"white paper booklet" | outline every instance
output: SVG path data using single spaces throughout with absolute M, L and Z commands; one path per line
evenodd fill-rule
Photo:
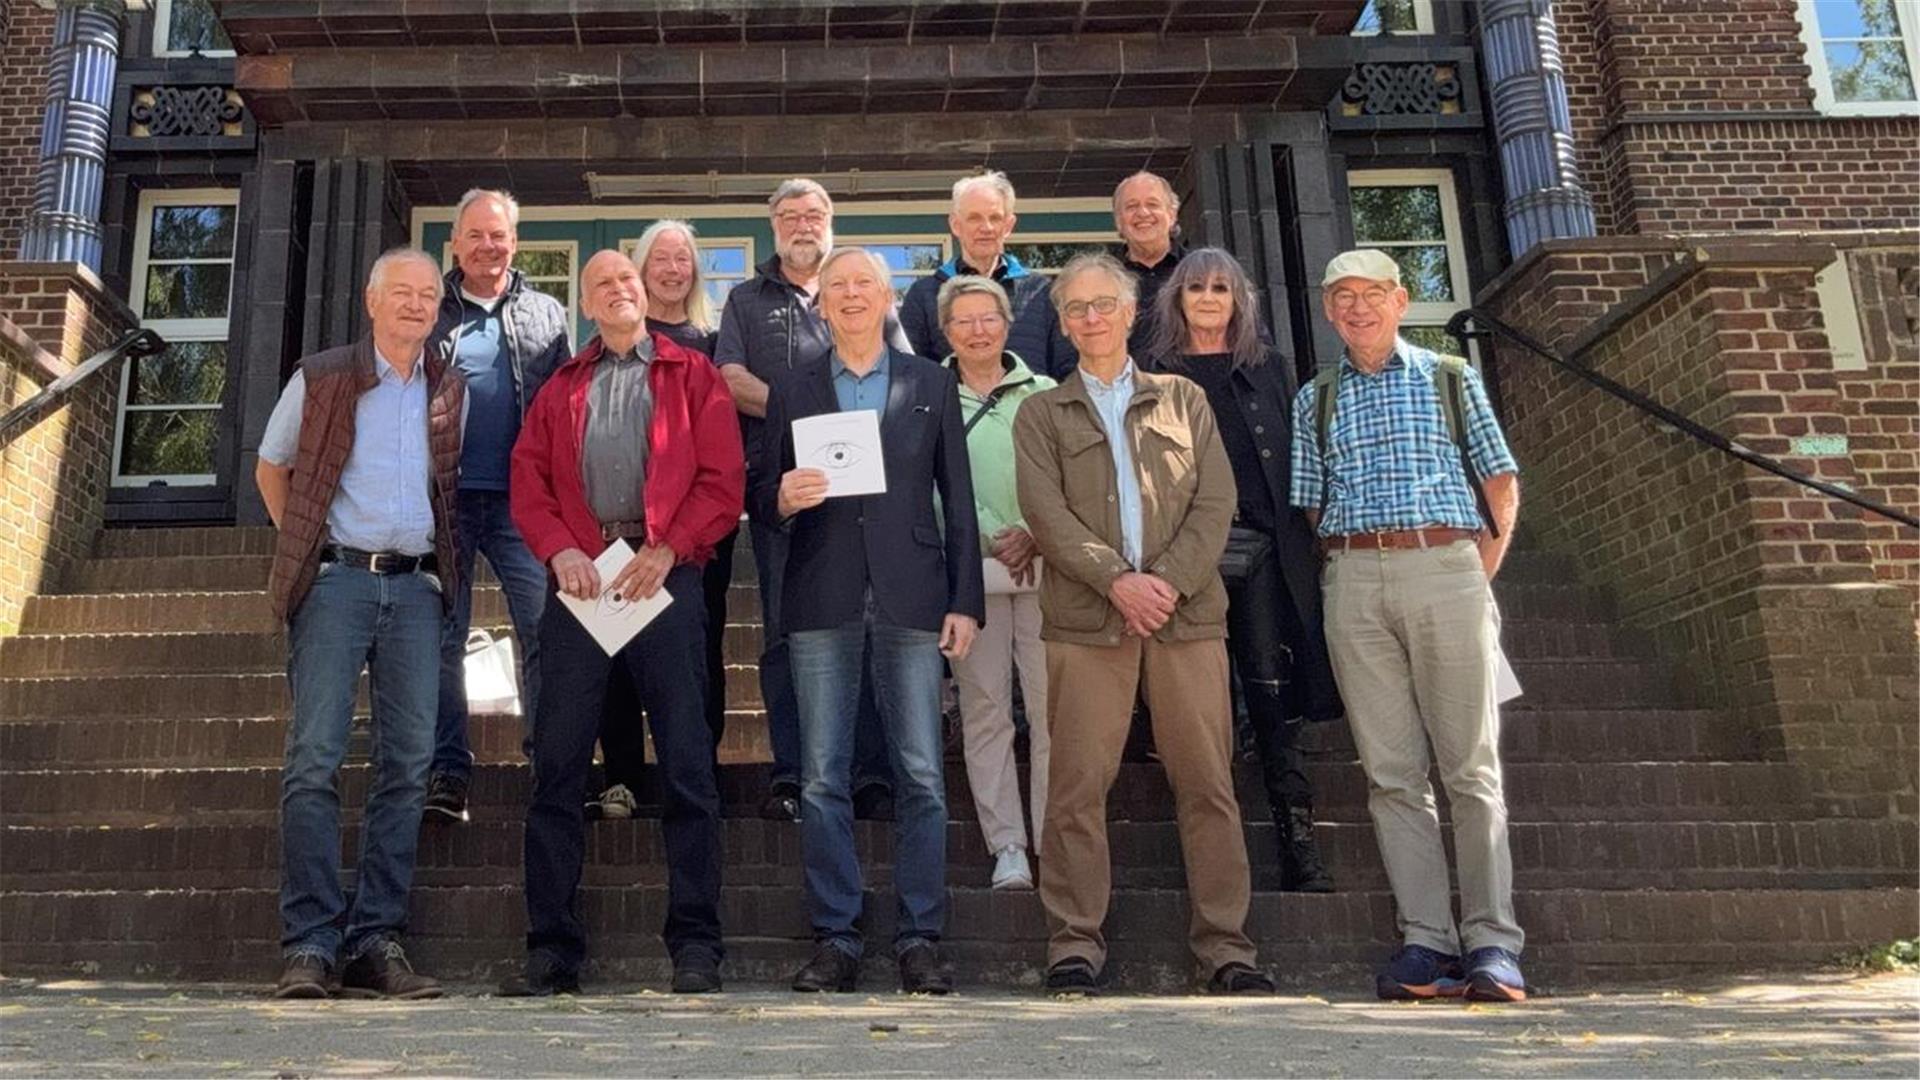
M 633 550 L 624 539 L 616 539 L 594 562 L 602 587 L 596 599 L 582 600 L 561 592 L 559 599 L 611 657 L 672 603 L 673 598 L 663 586 L 648 600 L 633 596 L 616 597 L 610 587 L 612 581 L 633 557 Z
M 819 469 L 825 472 L 829 482 L 827 498 L 885 493 L 886 482 L 878 413 L 868 409 L 857 409 L 797 419 L 791 424 L 797 467 Z

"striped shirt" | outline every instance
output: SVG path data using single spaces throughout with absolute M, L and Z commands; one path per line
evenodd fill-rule
M 1290 503 L 1304 510 L 1323 510 L 1317 531 L 1324 537 L 1440 526 L 1476 530 L 1484 526 L 1449 430 L 1434 373 L 1438 356 L 1401 338 L 1383 369 L 1374 375 L 1359 371 L 1342 354 L 1335 411 L 1328 438 L 1328 461 L 1322 462 L 1315 421 L 1316 386 L 1310 381 L 1297 393 L 1294 406 Z M 1464 381 L 1469 456 L 1481 479 L 1518 471 L 1488 400 L 1479 372 L 1468 366 Z M 1322 508 L 1323 486 L 1329 505 Z

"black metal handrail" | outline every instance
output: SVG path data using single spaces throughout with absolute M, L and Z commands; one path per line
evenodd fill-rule
M 1902 524 L 1920 530 L 1920 518 L 1886 506 L 1846 488 L 1794 471 L 1772 458 L 1749 449 L 1642 394 L 1560 354 L 1523 331 L 1480 309 L 1466 309 L 1455 314 L 1445 326 L 1448 333 L 1461 341 L 1497 335 L 1545 359 L 1599 389 L 1712 448 L 1762 470 Z M 1486 329 L 1467 329 L 1469 322 Z
M 96 373 L 124 357 L 144 357 L 159 353 L 167 347 L 166 341 L 151 329 L 140 328 L 128 333 L 112 345 L 95 354 L 49 384 L 39 392 L 0 417 L 0 449 L 37 423 L 42 416 L 63 404 L 66 396 Z M 13 343 L 20 348 L 38 348 L 8 323 L 18 337 Z

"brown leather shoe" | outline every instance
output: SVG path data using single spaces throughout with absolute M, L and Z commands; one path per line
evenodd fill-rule
M 277 999 L 324 999 L 330 997 L 334 989 L 332 970 L 324 960 L 314 953 L 295 953 L 287 959 L 282 974 L 275 987 L 272 996 Z
M 341 976 L 341 994 L 348 997 L 417 1000 L 441 997 L 445 991 L 438 981 L 413 971 L 403 949 L 397 941 L 386 939 L 372 946 L 348 963 Z

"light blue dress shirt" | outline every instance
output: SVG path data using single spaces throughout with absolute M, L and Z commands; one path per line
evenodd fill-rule
M 433 551 L 434 521 L 430 495 L 431 473 L 427 415 L 429 401 L 424 363 L 416 361 L 410 378 L 402 380 L 391 364 L 375 352 L 376 385 L 358 398 L 355 414 L 355 439 L 328 514 L 329 539 L 333 544 L 369 551 L 421 555 Z M 291 467 L 297 454 L 305 396 L 304 372 L 297 370 L 286 386 L 268 422 L 259 449 L 260 458 L 276 466 Z
M 884 414 L 890 384 L 890 349 L 883 348 L 875 365 L 863 376 L 855 376 L 842 360 L 836 349 L 831 356 L 830 365 L 833 387 L 840 411 L 867 409 Z
M 1126 413 L 1134 393 L 1134 366 L 1131 359 L 1111 384 L 1104 383 L 1083 368 L 1079 372 L 1103 426 L 1115 467 L 1124 558 L 1137 570 L 1143 566 L 1143 503 L 1140 483 L 1125 422 Z

